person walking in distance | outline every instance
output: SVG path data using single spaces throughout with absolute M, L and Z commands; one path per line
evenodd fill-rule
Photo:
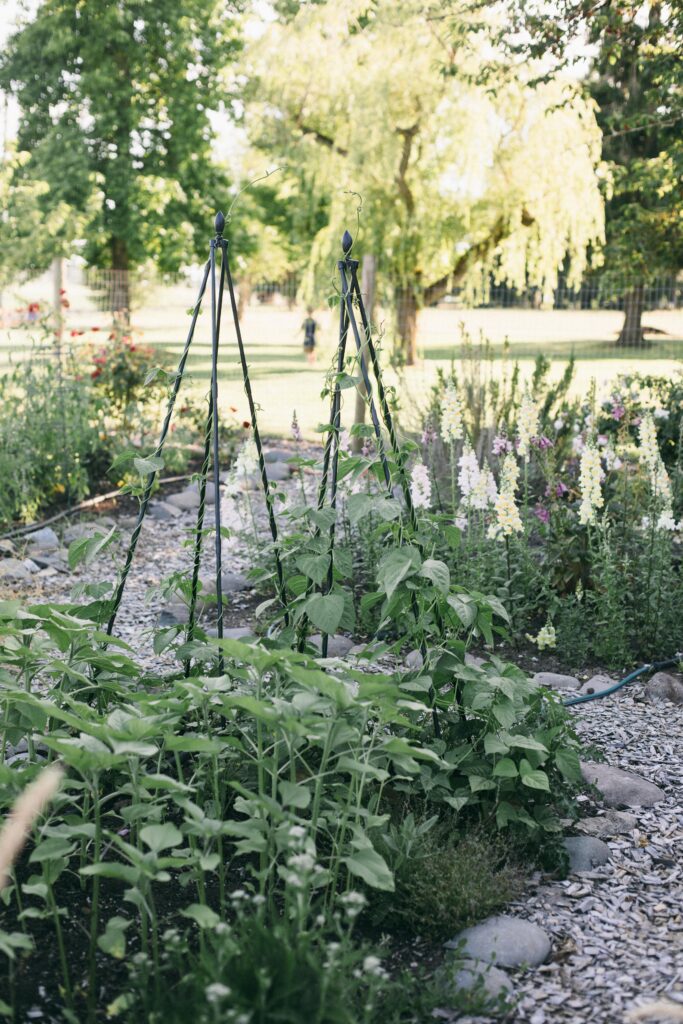
M 313 309 L 309 306 L 307 309 L 307 316 L 302 325 L 304 333 L 304 339 L 303 343 L 304 351 L 309 363 L 314 364 L 316 359 L 315 352 L 316 340 L 315 335 L 318 324 L 312 317 Z

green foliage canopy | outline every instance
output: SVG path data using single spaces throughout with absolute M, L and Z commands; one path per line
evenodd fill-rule
M 10 38 L 0 66 L 0 87 L 15 93 L 21 109 L 18 149 L 31 155 L 16 171 L 22 179 L 48 183 L 40 202 L 45 213 L 65 206 L 85 217 L 85 255 L 90 263 L 126 270 L 153 258 L 161 270 L 175 270 L 204 248 L 210 215 L 224 200 L 225 179 L 212 158 L 214 140 L 211 113 L 219 108 L 226 95 L 222 70 L 235 56 L 239 47 L 235 5 L 222 0 L 129 0 L 114 4 L 106 0 L 42 0 L 34 16 Z M 82 225 L 75 221 L 64 226 L 65 245 L 82 236 Z

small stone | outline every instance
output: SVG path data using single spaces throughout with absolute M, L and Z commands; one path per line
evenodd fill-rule
M 615 680 L 605 675 L 599 674 L 595 675 L 581 686 L 581 694 L 587 694 L 600 693 L 615 685 Z
M 446 981 L 448 990 L 452 986 L 457 991 L 469 991 L 478 989 L 487 999 L 496 1000 L 501 996 L 510 996 L 513 992 L 513 986 L 508 976 L 500 969 L 490 964 L 472 959 L 454 960 L 452 964 L 445 964 L 438 973 L 437 980 Z
M 603 764 L 581 762 L 581 771 L 585 781 L 596 786 L 602 795 L 607 807 L 628 807 L 651 806 L 664 799 L 665 794 L 659 787 L 638 775 Z
M 343 657 L 349 653 L 354 645 L 352 640 L 344 636 L 339 635 L 328 637 L 328 644 L 327 657 Z M 322 638 L 321 634 L 313 634 L 307 640 L 321 652 L 322 650 Z
M 563 844 L 569 856 L 569 869 L 573 874 L 591 870 L 606 863 L 610 858 L 609 846 L 600 839 L 589 836 L 581 836 L 579 837 L 569 837 L 565 839 Z
M 221 577 L 221 588 L 224 595 L 237 593 L 249 589 L 251 585 L 247 579 L 242 574 L 225 571 Z M 202 575 L 200 578 L 202 585 L 202 596 L 215 600 L 216 594 L 216 583 L 215 576 L 209 575 Z
M 153 519 L 161 521 L 171 521 L 182 514 L 182 510 L 176 506 L 164 501 L 151 502 L 148 508 L 147 514 Z
M 295 454 L 287 450 L 273 449 L 264 452 L 264 460 L 267 464 L 284 463 L 297 456 Z
M 623 811 L 608 809 L 605 814 L 581 820 L 577 823 L 576 828 L 582 832 L 600 839 L 611 838 L 631 832 L 637 827 L 637 819 L 636 815 Z
M 288 480 L 291 475 L 291 468 L 288 464 L 281 462 L 276 462 L 269 465 L 267 469 L 267 473 L 269 481 L 275 481 L 275 482 Z
M 159 627 L 165 628 L 177 625 L 185 625 L 189 620 L 189 609 L 187 605 L 180 601 L 171 601 L 160 610 L 158 622 Z
M 54 530 L 50 527 L 44 527 L 29 534 L 27 538 L 28 543 L 33 547 L 44 552 L 54 550 L 60 547 L 60 542 L 58 537 Z
M 660 671 L 655 673 L 645 687 L 645 695 L 649 701 L 666 701 L 678 705 L 683 705 L 683 683 L 680 679 L 669 673 Z
M 223 639 L 240 640 L 254 640 L 254 634 L 253 627 L 247 624 L 234 627 L 224 627 L 223 634 Z M 217 631 L 215 629 L 210 631 L 209 635 L 216 635 Z
M 172 494 L 165 501 L 183 511 L 196 509 L 199 505 L 199 496 L 197 492 L 189 488 L 186 490 Z
M 30 558 L 24 558 L 22 562 L 23 566 L 27 569 L 29 573 L 34 574 L 39 571 L 40 566 Z
M 5 558 L 0 561 L 0 579 L 8 583 L 15 582 L 22 582 L 30 579 L 32 574 L 23 562 L 15 558 Z
M 533 681 L 536 685 L 557 690 L 574 690 L 579 688 L 581 684 L 577 677 L 551 672 L 536 672 L 533 677 Z
M 544 930 L 532 922 L 506 915 L 495 915 L 478 924 L 463 931 L 446 944 L 446 948 L 457 948 L 464 955 L 473 959 L 506 967 L 513 967 L 525 964 L 536 966 L 544 962 L 550 954 L 551 944 L 549 937 Z
M 419 670 L 423 667 L 424 661 L 422 654 L 419 650 L 413 650 L 406 655 L 405 664 L 408 669 L 412 671 Z
M 16 549 L 14 543 L 9 539 L 2 539 L 0 542 L 0 556 L 12 555 Z
M 212 506 L 215 502 L 215 486 L 213 482 L 207 479 L 205 495 L 205 503 Z M 199 481 L 193 481 L 186 490 L 192 492 L 199 496 Z

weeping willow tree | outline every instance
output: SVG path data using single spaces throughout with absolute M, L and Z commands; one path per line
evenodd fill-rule
M 353 224 L 358 192 L 362 195 L 362 249 L 378 256 L 383 290 L 393 298 L 396 334 L 408 364 L 415 361 L 417 315 L 422 306 L 433 304 L 457 286 L 492 273 L 497 281 L 520 287 L 552 288 L 562 267 L 577 282 L 586 266 L 588 253 L 602 241 L 603 207 L 596 175 L 600 157 L 600 135 L 591 102 L 581 97 L 570 80 L 550 80 L 535 88 L 527 84 L 533 69 L 498 64 L 487 30 L 492 5 L 469 5 L 457 20 L 443 18 L 438 0 L 348 0 L 343 4 L 323 2 L 286 11 L 246 50 L 244 70 L 249 81 L 245 119 L 253 148 L 286 168 L 282 188 L 304 205 L 328 198 L 327 219 L 311 244 L 310 279 L 318 289 L 329 289 L 329 259 L 338 256 L 342 228 Z M 484 63 L 488 70 L 485 82 L 479 75 Z

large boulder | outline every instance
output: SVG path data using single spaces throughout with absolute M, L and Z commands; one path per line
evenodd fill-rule
M 505 967 L 514 967 L 522 965 L 538 966 L 548 958 L 551 950 L 551 942 L 546 932 L 533 922 L 507 915 L 495 915 L 478 924 L 463 931 L 446 944 L 447 948 L 457 949 L 462 956 L 478 961 Z
M 569 858 L 569 870 L 573 873 L 578 873 L 589 871 L 598 866 L 604 865 L 610 858 L 610 850 L 606 843 L 600 839 L 591 836 L 567 837 L 563 844 Z
M 650 807 L 664 799 L 665 794 L 659 787 L 638 775 L 605 764 L 581 762 L 582 775 L 586 782 L 596 786 L 602 795 L 607 807 Z
M 569 691 L 579 689 L 581 684 L 578 678 L 574 676 L 551 672 L 536 672 L 533 677 L 533 682 L 540 686 L 561 691 Z
M 665 701 L 678 705 L 683 705 L 683 681 L 679 678 L 671 674 L 661 671 L 655 673 L 645 687 L 645 694 L 647 699 L 654 702 Z

